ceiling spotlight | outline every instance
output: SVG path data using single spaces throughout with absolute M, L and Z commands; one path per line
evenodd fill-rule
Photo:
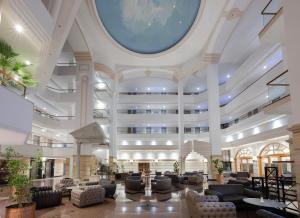
M 266 99 L 270 98 L 268 97 L 270 96 L 266 95 Z
M 40 131 L 45 132 L 48 130 L 43 128 L 43 129 Z
M 150 88 L 148 86 L 147 90 L 150 91 Z
M 262 69 L 267 69 L 269 67 L 266 65 L 262 67 L 264 68 Z
M 167 106 L 163 106 L 164 110 L 166 107 Z
M 231 76 L 232 75 L 228 74 L 225 76 L 229 79 Z
M 29 66 L 30 64 L 31 66 L 31 62 L 28 60 L 26 60 L 25 63 L 25 65 Z
M 164 86 L 163 88 L 164 92 L 166 89 Z
M 60 134 L 56 134 L 56 137 L 60 137 Z
M 139 90 L 137 89 L 139 88 L 135 88 L 135 91 Z
M 148 108 L 151 106 L 147 105 L 147 109 Z
M 200 110 L 201 106 L 200 105 L 197 106 Z
M 229 116 L 230 121 L 232 118 L 232 116 Z
M 44 106 L 43 110 L 47 110 L 46 106 L 45 108 Z
M 15 25 L 15 29 L 18 33 L 22 33 L 23 31 L 23 27 L 21 25 L 17 24 Z
M 230 99 L 233 97 L 230 95 L 227 97 Z

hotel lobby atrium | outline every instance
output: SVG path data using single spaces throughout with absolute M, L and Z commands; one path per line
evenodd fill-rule
M 299 0 L 18 0 L 0 0 L 0 218 L 51 218 L 114 217 L 118 218 L 151 217 L 190 218 L 299 217 L 300 189 L 300 57 Z

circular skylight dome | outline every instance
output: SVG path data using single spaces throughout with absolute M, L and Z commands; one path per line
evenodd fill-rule
M 187 33 L 193 24 L 197 16 L 200 6 L 201 0 L 119 0 L 95 0 L 96 8 L 101 21 L 109 35 L 122 46 L 134 52 L 144 54 L 155 54 L 166 50 L 177 44 Z

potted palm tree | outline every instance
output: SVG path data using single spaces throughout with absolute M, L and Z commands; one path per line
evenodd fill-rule
M 32 74 L 28 71 L 26 69 L 27 65 L 26 64 L 21 62 L 17 59 L 18 55 L 7 42 L 1 39 L 0 40 L 0 85 L 9 86 L 19 89 L 31 87 L 32 87 L 36 86 L 37 82 L 33 79 Z
M 12 200 L 16 203 L 6 207 L 6 218 L 35 218 L 35 203 L 31 202 L 30 194 L 31 182 L 27 173 L 29 169 L 29 165 L 23 162 L 13 148 L 10 147 L 5 150 L 6 151 L 5 155 L 6 155 L 7 166 L 9 174 L 9 178 L 8 183 L 11 188 L 11 194 Z
M 224 179 L 223 174 L 224 168 L 222 162 L 218 159 L 214 159 L 216 160 L 212 160 L 212 161 L 214 165 L 215 170 L 217 171 L 216 178 L 217 182 L 221 184 L 224 183 Z

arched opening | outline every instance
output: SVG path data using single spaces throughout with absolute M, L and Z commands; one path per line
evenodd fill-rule
M 259 164 L 259 173 L 260 175 L 264 175 L 264 167 L 278 167 L 278 172 L 280 177 L 283 174 L 291 174 L 291 173 L 290 152 L 288 146 L 278 143 L 273 143 L 266 145 L 261 151 L 258 158 Z
M 235 167 L 237 172 L 248 172 L 251 174 L 253 174 L 253 155 L 250 149 L 246 148 L 243 148 L 238 151 L 235 157 Z
M 199 172 L 200 171 L 204 173 L 205 174 L 207 174 L 208 170 L 208 161 L 205 157 L 198 153 L 194 151 L 192 151 L 186 156 L 185 161 L 185 172 L 191 172 L 195 171 Z

